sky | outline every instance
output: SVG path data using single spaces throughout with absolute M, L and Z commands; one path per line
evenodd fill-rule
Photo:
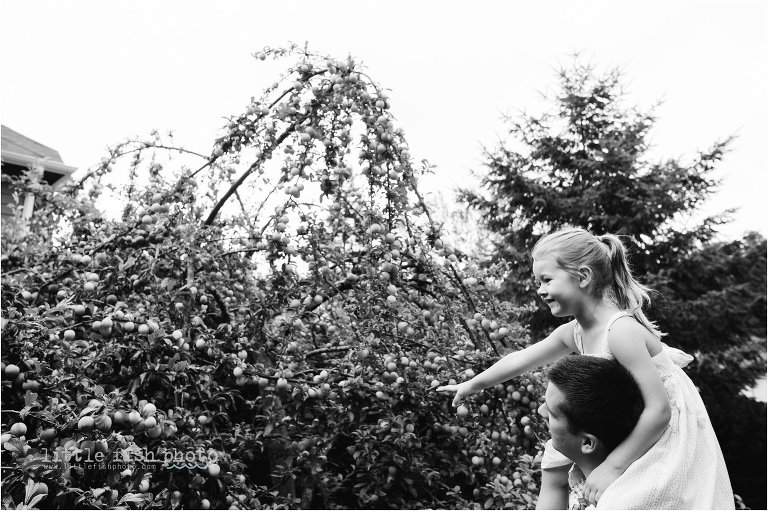
M 601 71 L 618 66 L 624 73 L 628 104 L 649 107 L 662 100 L 656 111 L 659 121 L 651 133 L 651 160 L 688 159 L 728 136 L 737 136 L 715 176 L 723 180 L 720 191 L 705 207 L 701 215 L 739 207 L 732 223 L 721 229 L 723 239 L 735 238 L 752 229 L 766 234 L 766 190 L 768 126 L 768 3 L 761 0 L 678 0 L 631 2 L 584 0 L 523 2 L 347 1 L 154 1 L 2 0 L 2 124 L 59 151 L 65 163 L 83 169 L 99 163 L 108 146 L 130 136 L 173 130 L 177 141 L 189 149 L 208 154 L 227 117 L 239 113 L 294 62 L 258 62 L 252 55 L 265 47 L 307 42 L 311 50 L 341 58 L 351 55 L 364 64 L 369 75 L 390 91 L 392 110 L 409 143 L 412 155 L 436 165 L 435 175 L 424 180 L 421 186 L 450 198 L 454 187 L 477 183 L 471 172 L 482 173 L 483 147 L 493 148 L 505 132 L 503 115 L 546 110 L 541 94 L 556 90 L 558 69 L 571 63 L 574 52 Z

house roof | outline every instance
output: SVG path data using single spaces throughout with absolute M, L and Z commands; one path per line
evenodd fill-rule
M 44 159 L 59 163 L 63 163 L 62 159 L 57 151 L 25 136 L 3 125 L 2 126 L 2 152 L 11 152 L 26 155 L 31 157 Z
M 41 167 L 44 171 L 44 176 L 49 183 L 60 183 L 66 181 L 67 177 L 76 171 L 76 168 L 64 164 L 58 152 L 51 148 L 33 140 L 7 127 L 2 124 L 2 145 L 0 145 L 3 173 L 11 172 L 16 169 L 27 167 Z

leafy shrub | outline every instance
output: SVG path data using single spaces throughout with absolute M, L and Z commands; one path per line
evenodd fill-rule
M 544 392 L 538 372 L 499 385 L 458 413 L 433 387 L 451 380 L 462 381 L 506 352 L 529 342 L 517 318 L 527 310 L 493 298 L 502 268 L 481 269 L 446 244 L 419 191 L 418 178 L 425 169 L 413 166 L 402 131 L 396 128 L 386 93 L 351 59 L 338 61 L 291 48 L 260 52 L 256 57 L 298 57 L 298 63 L 243 114 L 233 117 L 207 157 L 191 168 L 195 156 L 160 136 L 123 142 L 83 178 L 55 191 L 28 174 L 14 182 L 22 190 L 36 189 L 39 208 L 29 225 L 13 226 L 3 238 L 2 312 L 3 502 L 7 508 L 450 508 L 532 508 L 539 485 L 536 458 L 544 425 L 534 412 Z M 104 199 L 121 205 L 121 217 L 112 219 L 93 204 Z

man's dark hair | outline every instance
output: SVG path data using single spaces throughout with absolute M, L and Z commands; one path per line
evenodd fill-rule
M 586 355 L 573 355 L 564 357 L 552 365 L 547 373 L 550 382 L 554 384 L 564 396 L 563 402 L 559 408 L 568 420 L 568 428 L 571 433 L 585 432 L 595 435 L 610 451 L 618 446 L 633 430 L 644 408 L 644 403 L 639 386 L 629 371 L 613 358 L 605 358 Z

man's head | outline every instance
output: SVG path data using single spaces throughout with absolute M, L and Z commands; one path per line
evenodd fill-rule
M 550 367 L 547 374 L 549 381 L 544 403 L 538 411 L 547 418 L 554 447 L 573 460 L 581 456 L 593 454 L 599 449 L 607 454 L 622 442 L 634 428 L 644 408 L 643 398 L 637 383 L 629 372 L 614 359 L 577 355 L 564 357 Z

